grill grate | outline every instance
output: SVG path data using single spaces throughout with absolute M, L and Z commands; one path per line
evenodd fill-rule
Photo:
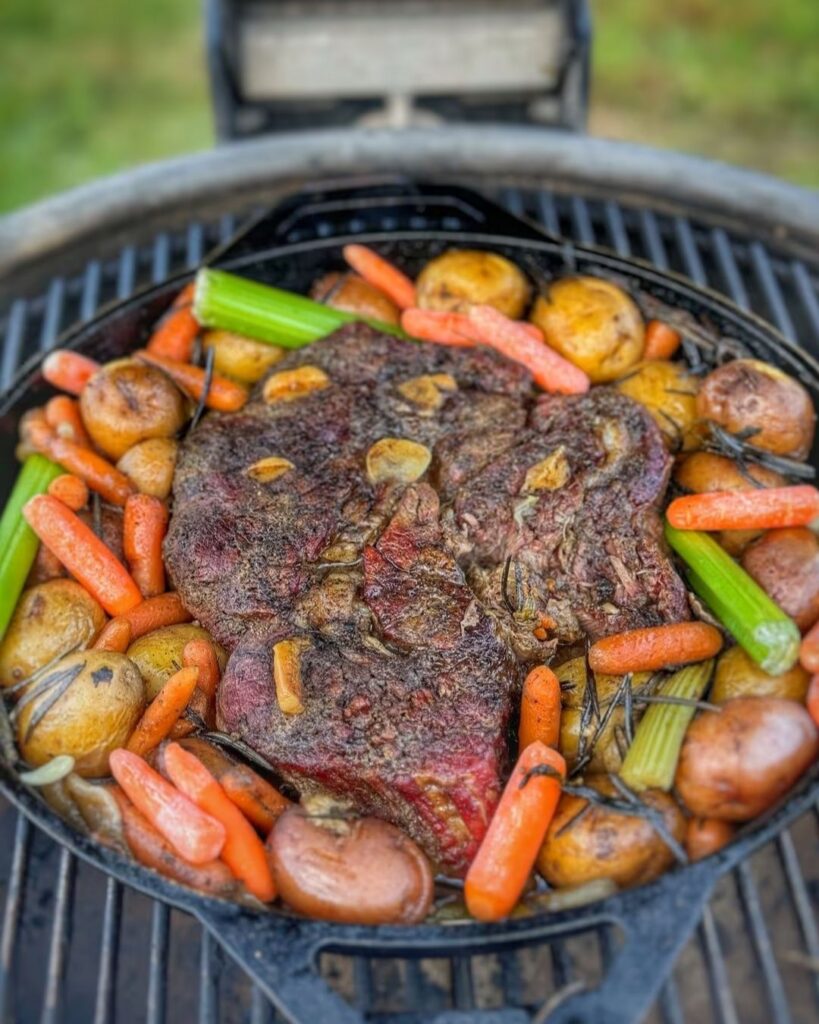
M 56 1024 L 77 1021 L 162 1024 L 167 1021 L 198 1021 L 202 1024 L 265 1024 L 277 1019 L 264 996 L 193 919 L 126 888 L 73 858 L 6 805 L 0 813 L 0 874 L 4 903 L 0 941 L 0 1020 Z M 819 805 L 719 884 L 694 937 L 683 952 L 648 1019 L 653 1024 L 737 1024 L 742 1021 L 806 1024 L 819 1014 L 819 864 L 814 854 L 819 842 Z M 638 207 L 531 189 L 501 188 L 494 194 L 511 212 L 538 221 L 551 232 L 639 257 L 730 295 L 739 305 L 771 321 L 787 336 L 819 355 L 819 286 L 816 267 L 720 227 Z M 475 1009 L 489 1011 L 480 1020 L 508 1024 L 545 1019 L 544 1009 L 580 985 L 594 986 L 617 949 L 618 934 L 606 929 L 503 954 L 421 960 L 373 959 L 336 953 L 322 954 L 320 967 L 329 982 L 372 1020 L 406 1024 L 439 1016 L 439 1023 L 471 1020 Z M 44 284 L 40 294 L 17 298 L 0 315 L 0 390 L 7 388 L 23 359 L 54 346 L 58 333 L 75 320 L 90 318 L 101 305 L 198 263 L 206 250 L 234 233 L 238 214 L 227 213 L 218 220 L 192 223 L 184 230 L 126 246 L 114 259 L 98 259 Z

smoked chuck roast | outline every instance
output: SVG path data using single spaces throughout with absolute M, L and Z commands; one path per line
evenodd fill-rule
M 528 663 L 548 661 L 559 643 L 688 618 L 687 596 L 662 544 L 658 507 L 670 473 L 670 459 L 650 415 L 630 399 L 601 387 L 584 396 L 558 397 L 535 393 L 527 371 L 485 349 L 456 349 L 407 342 L 356 323 L 284 359 L 272 372 L 315 366 L 327 376 L 326 386 L 290 401 L 265 402 L 261 383 L 240 413 L 208 415 L 182 445 L 174 486 L 174 507 L 164 551 L 171 577 L 190 612 L 232 653 L 218 695 L 219 727 L 247 742 L 301 793 L 325 791 L 404 828 L 445 872 L 462 875 L 473 858 L 499 797 L 509 758 L 510 725 Z M 412 483 L 371 482 L 365 465 L 369 448 L 384 438 L 410 439 L 430 449 L 429 470 Z M 272 671 L 272 646 L 290 638 L 301 641 L 302 714 L 283 714 L 278 705 Z M 247 470 L 269 456 L 284 459 L 293 467 L 264 483 Z M 549 638 L 537 640 L 534 630 L 546 622 Z

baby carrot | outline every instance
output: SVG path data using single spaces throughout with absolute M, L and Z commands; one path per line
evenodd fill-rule
M 482 921 L 495 921 L 507 916 L 515 906 L 527 881 L 560 798 L 566 768 L 565 759 L 555 750 L 536 740 L 521 753 L 496 809 L 483 840 L 466 876 L 464 890 L 466 904 L 470 914 Z M 542 766 L 552 769 L 554 774 L 529 774 Z
M 184 363 L 190 360 L 195 340 L 199 330 L 199 325 L 192 311 L 195 283 L 191 282 L 179 293 L 168 312 L 158 325 L 147 344 L 147 348 L 151 353 Z
M 111 790 L 118 804 L 122 818 L 123 832 L 126 844 L 137 862 L 173 880 L 210 895 L 224 897 L 236 896 L 236 885 L 233 877 L 226 865 L 216 860 L 195 865 L 184 860 L 132 803 L 118 786 L 112 786 Z
M 179 670 L 170 677 L 144 712 L 128 742 L 127 749 L 132 753 L 143 756 L 155 748 L 168 736 L 190 700 L 196 687 L 199 671 L 196 667 L 186 667 Z
M 130 645 L 131 639 L 131 626 L 127 619 L 122 617 L 115 617 L 109 621 L 100 633 L 93 645 L 93 649 L 125 653 Z
M 133 355 L 162 369 L 179 387 L 193 398 L 199 400 L 203 394 L 206 382 L 206 371 L 200 367 L 170 359 L 148 350 L 140 350 Z M 245 387 L 217 374 L 213 374 L 207 392 L 205 404 L 208 408 L 229 412 L 241 409 L 248 400 L 248 392 Z
M 560 683 L 555 674 L 546 666 L 538 666 L 529 673 L 525 681 L 522 694 L 519 727 L 519 751 L 521 752 L 533 742 L 539 740 L 547 746 L 557 748 L 560 734 L 561 694 Z
M 110 463 L 90 449 L 78 443 L 59 436 L 44 422 L 33 421 L 28 428 L 28 436 L 32 445 L 45 456 L 58 463 L 67 471 L 83 480 L 90 489 L 95 491 L 112 504 L 124 505 L 128 495 L 134 492 L 134 487 L 125 475 Z
M 681 342 L 681 336 L 676 330 L 659 320 L 651 320 L 646 324 L 645 335 L 644 360 L 668 360 L 675 354 Z
M 128 622 L 131 632 L 131 640 L 135 640 L 153 630 L 190 621 L 192 617 L 184 607 L 177 592 L 170 592 L 143 600 L 121 616 Z M 118 620 L 112 619 L 104 627 L 98 638 L 97 644 L 109 643 L 109 636 L 121 627 L 113 625 Z
M 124 553 L 133 577 L 145 598 L 155 597 L 165 591 L 165 573 L 162 555 L 162 546 L 168 523 L 168 510 L 160 499 L 144 494 L 130 495 L 126 502 L 123 519 L 123 541 Z
M 801 642 L 799 656 L 800 663 L 805 670 L 813 675 L 819 673 L 819 621 L 806 633 Z
M 466 314 L 423 309 L 412 307 L 404 310 L 401 315 L 401 327 L 414 338 L 454 347 L 475 347 L 476 342 L 470 336 L 470 322 Z
M 93 360 L 79 353 L 65 349 L 56 349 L 47 355 L 42 365 L 43 376 L 52 386 L 73 395 L 79 395 L 88 381 L 100 368 L 100 364 Z
M 415 285 L 412 280 L 387 260 L 368 247 L 356 244 L 347 244 L 343 250 L 344 259 L 350 267 L 370 284 L 382 292 L 402 310 L 416 305 Z
M 510 319 L 491 306 L 481 305 L 471 307 L 468 315 L 473 325 L 475 339 L 497 351 L 504 356 L 525 366 L 530 372 L 536 384 L 549 393 L 571 394 L 585 393 L 590 387 L 589 377 L 582 370 L 558 354 L 541 340 L 536 339 L 530 327 Z
M 735 834 L 736 828 L 732 823 L 710 818 L 692 818 L 688 821 L 684 843 L 686 852 L 691 861 L 697 861 L 715 853 L 730 842 Z
M 668 521 L 677 529 L 709 531 L 728 530 L 750 530 L 802 526 L 806 526 L 819 516 L 819 490 L 810 484 L 776 488 L 754 489 L 745 492 L 721 491 L 681 496 L 670 503 L 666 513 Z
M 263 845 L 252 826 L 227 796 L 217 780 L 197 758 L 176 743 L 170 743 L 164 750 L 163 759 L 164 769 L 176 787 L 196 804 L 200 809 L 220 822 L 225 828 L 226 838 L 221 857 L 236 877 L 242 881 L 250 892 L 263 902 L 270 902 L 276 898 L 276 888 Z
M 713 626 L 703 622 L 683 622 L 632 630 L 602 638 L 591 645 L 588 658 L 590 668 L 595 672 L 614 675 L 622 675 L 630 672 L 658 670 L 670 666 L 703 661 L 716 655 L 722 647 L 722 634 Z
M 182 660 L 184 666 L 196 666 L 199 670 L 198 686 L 209 699 L 215 696 L 220 678 L 220 671 L 217 657 L 212 643 L 204 639 L 195 639 L 188 642 L 183 649 Z
M 23 507 L 23 515 L 38 537 L 59 559 L 68 570 L 97 600 L 110 615 L 125 614 L 141 602 L 141 595 L 133 579 L 107 546 L 67 507 L 50 495 L 37 495 Z
M 45 417 L 47 422 L 57 436 L 76 443 L 86 447 L 91 447 L 91 441 L 85 429 L 77 401 L 65 395 L 56 395 L 45 405 Z
M 112 774 L 133 804 L 180 854 L 192 864 L 201 865 L 214 860 L 220 855 L 226 838 L 224 826 L 199 808 L 147 764 L 144 759 L 120 747 L 111 753 L 109 761 Z
M 48 488 L 47 493 L 60 501 L 73 511 L 79 511 L 88 503 L 89 491 L 84 481 L 71 474 L 63 474 L 52 481 Z
M 806 706 L 809 713 L 815 724 L 819 727 L 819 675 L 813 675 L 810 681 L 806 697 Z

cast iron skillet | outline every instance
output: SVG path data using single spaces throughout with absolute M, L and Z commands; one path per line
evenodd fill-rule
M 247 970 L 288 1020 L 313 1024 L 362 1022 L 364 1017 L 333 992 L 315 971 L 319 952 L 332 950 L 370 956 L 413 957 L 489 953 L 613 924 L 624 936 L 597 989 L 568 995 L 547 1019 L 564 1024 L 630 1024 L 643 1016 L 697 923 L 716 881 L 810 807 L 819 795 L 817 766 L 776 809 L 748 826 L 729 847 L 705 861 L 671 871 L 653 883 L 573 911 L 539 915 L 492 925 L 471 923 L 440 925 L 359 927 L 304 920 L 279 910 L 262 913 L 192 892 L 75 833 L 0 760 L 0 790 L 39 827 L 88 862 L 145 893 L 194 914 L 231 955 Z M 819 405 L 819 364 L 764 322 L 716 294 L 641 262 L 553 238 L 467 189 L 393 181 L 300 194 L 254 222 L 207 261 L 303 294 L 318 275 L 342 267 L 341 247 L 351 239 L 372 245 L 413 274 L 429 259 L 452 246 L 484 247 L 508 256 L 534 276 L 549 278 L 569 271 L 616 277 L 628 286 L 690 313 L 758 357 L 774 363 L 804 382 Z M 58 342 L 103 361 L 135 348 L 190 275 L 181 275 L 104 309 L 94 320 L 69 330 Z M 25 365 L 12 389 L 0 400 L 0 497 L 5 498 L 17 473 L 13 456 L 18 419 L 26 409 L 43 403 L 52 393 L 39 372 L 40 355 Z M 514 1024 L 530 1019 L 523 1010 L 492 1011 L 492 1021 Z M 482 1020 L 481 1010 L 447 1015 L 446 1020 Z

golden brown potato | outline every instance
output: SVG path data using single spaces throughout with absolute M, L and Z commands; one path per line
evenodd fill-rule
M 575 824 L 568 825 L 588 803 L 585 799 L 563 794 L 537 859 L 537 869 L 550 885 L 558 887 L 577 886 L 596 879 L 606 878 L 623 887 L 647 883 L 671 867 L 675 856 L 645 817 L 625 815 L 594 804 Z M 649 790 L 640 796 L 649 805 L 661 813 L 667 829 L 679 841 L 683 841 L 686 826 L 683 814 L 671 796 L 659 790 Z M 605 796 L 615 796 L 617 791 L 607 776 L 591 776 L 585 783 Z
M 152 438 L 136 444 L 121 457 L 117 464 L 117 469 L 126 474 L 140 492 L 163 500 L 170 495 L 178 451 L 178 442 L 171 438 Z
M 587 373 L 593 383 L 606 383 L 622 377 L 642 359 L 644 348 L 644 324 L 639 309 L 627 293 L 609 281 L 592 277 L 575 277 L 556 280 L 536 300 L 531 319 L 542 331 L 549 345 Z
M 141 637 L 132 643 L 126 653 L 138 668 L 145 682 L 147 698 L 151 701 L 162 688 L 169 677 L 182 667 L 182 655 L 185 645 L 190 641 L 196 639 L 206 639 L 214 644 L 220 669 L 223 674 L 227 660 L 227 652 L 213 640 L 208 632 L 199 626 L 188 624 L 178 624 L 157 629 Z
M 398 307 L 382 292 L 356 274 L 332 272 L 325 275 L 316 281 L 311 290 L 311 298 L 333 308 L 369 319 L 374 319 L 385 323 L 398 325 L 400 317 Z
M 85 648 L 101 630 L 106 620 L 103 610 L 94 598 L 75 581 L 68 579 L 54 579 L 35 586 L 23 592 L 0 647 L 0 686 L 7 687 L 26 679 L 53 659 L 78 647 Z
M 45 688 L 23 708 L 17 723 L 18 746 L 24 759 L 34 765 L 40 765 L 61 754 L 67 754 L 75 758 L 75 770 L 80 776 L 91 777 L 108 774 L 108 758 L 111 751 L 126 744 L 145 706 L 145 687 L 137 667 L 125 656 L 112 652 L 88 650 L 69 655 L 60 661 L 32 686 Z M 64 690 L 54 704 L 45 711 L 47 704 L 60 689 Z
M 737 645 L 723 652 L 718 658 L 709 699 L 712 703 L 721 704 L 736 697 L 774 697 L 804 702 L 810 678 L 809 673 L 797 662 L 789 671 L 777 676 L 769 675 L 750 658 L 742 648 Z
M 780 608 L 792 617 L 804 633 L 819 619 L 819 541 L 810 529 L 801 527 L 769 530 L 745 550 L 741 562 L 743 567 Z
M 283 358 L 285 350 L 277 346 L 260 342 L 235 333 L 222 330 L 211 330 L 204 333 L 202 340 L 205 349 L 214 349 L 214 368 L 216 372 L 225 375 L 245 384 L 254 384 L 262 378 L 270 368 Z
M 664 361 L 646 361 L 633 368 L 616 384 L 617 390 L 643 405 L 650 413 L 663 434 L 672 450 L 691 449 L 701 442 L 695 427 L 697 421 L 696 398 L 698 382 L 683 364 Z
M 702 419 L 716 422 L 733 434 L 753 428 L 757 431 L 747 441 L 754 446 L 779 454 L 798 459 L 807 458 L 813 442 L 816 416 L 810 396 L 802 384 L 775 367 L 756 359 L 738 359 L 725 364 L 708 375 L 701 386 L 698 398 L 698 414 Z
M 467 312 L 472 305 L 490 305 L 514 320 L 522 317 L 530 300 L 531 288 L 525 275 L 514 263 L 499 254 L 478 250 L 450 250 L 427 263 L 416 280 L 417 305 L 422 308 L 453 312 Z
M 730 821 L 747 821 L 762 813 L 786 793 L 814 760 L 819 750 L 819 738 L 816 727 L 805 708 L 793 701 L 769 697 L 743 697 L 727 701 L 719 712 L 707 711 L 698 715 L 689 727 L 684 740 L 676 773 L 675 786 L 680 797 L 691 812 L 699 817 L 712 817 Z
M 160 369 L 132 360 L 124 359 L 105 365 L 87 384 L 79 398 L 83 421 L 95 445 L 109 458 L 117 460 L 136 444 L 149 438 L 173 436 L 180 430 L 186 419 L 186 403 L 184 397 L 169 378 Z
M 340 819 L 312 819 L 302 807 L 294 807 L 283 813 L 272 830 L 266 844 L 270 864 L 282 899 L 291 907 L 309 917 L 356 924 L 410 924 L 422 921 L 430 910 L 433 893 L 433 875 L 425 855 L 407 835 L 393 825 L 375 818 L 361 818 L 351 822 Z
M 732 459 L 711 452 L 701 451 L 693 453 L 678 461 L 674 473 L 674 480 L 683 489 L 692 493 L 706 493 L 723 490 L 746 491 L 754 487 L 754 481 L 763 487 L 784 487 L 788 481 L 775 471 L 749 462 L 743 471 Z M 746 530 L 720 531 L 715 538 L 732 556 L 738 556 L 750 542 L 760 536 L 762 531 Z

